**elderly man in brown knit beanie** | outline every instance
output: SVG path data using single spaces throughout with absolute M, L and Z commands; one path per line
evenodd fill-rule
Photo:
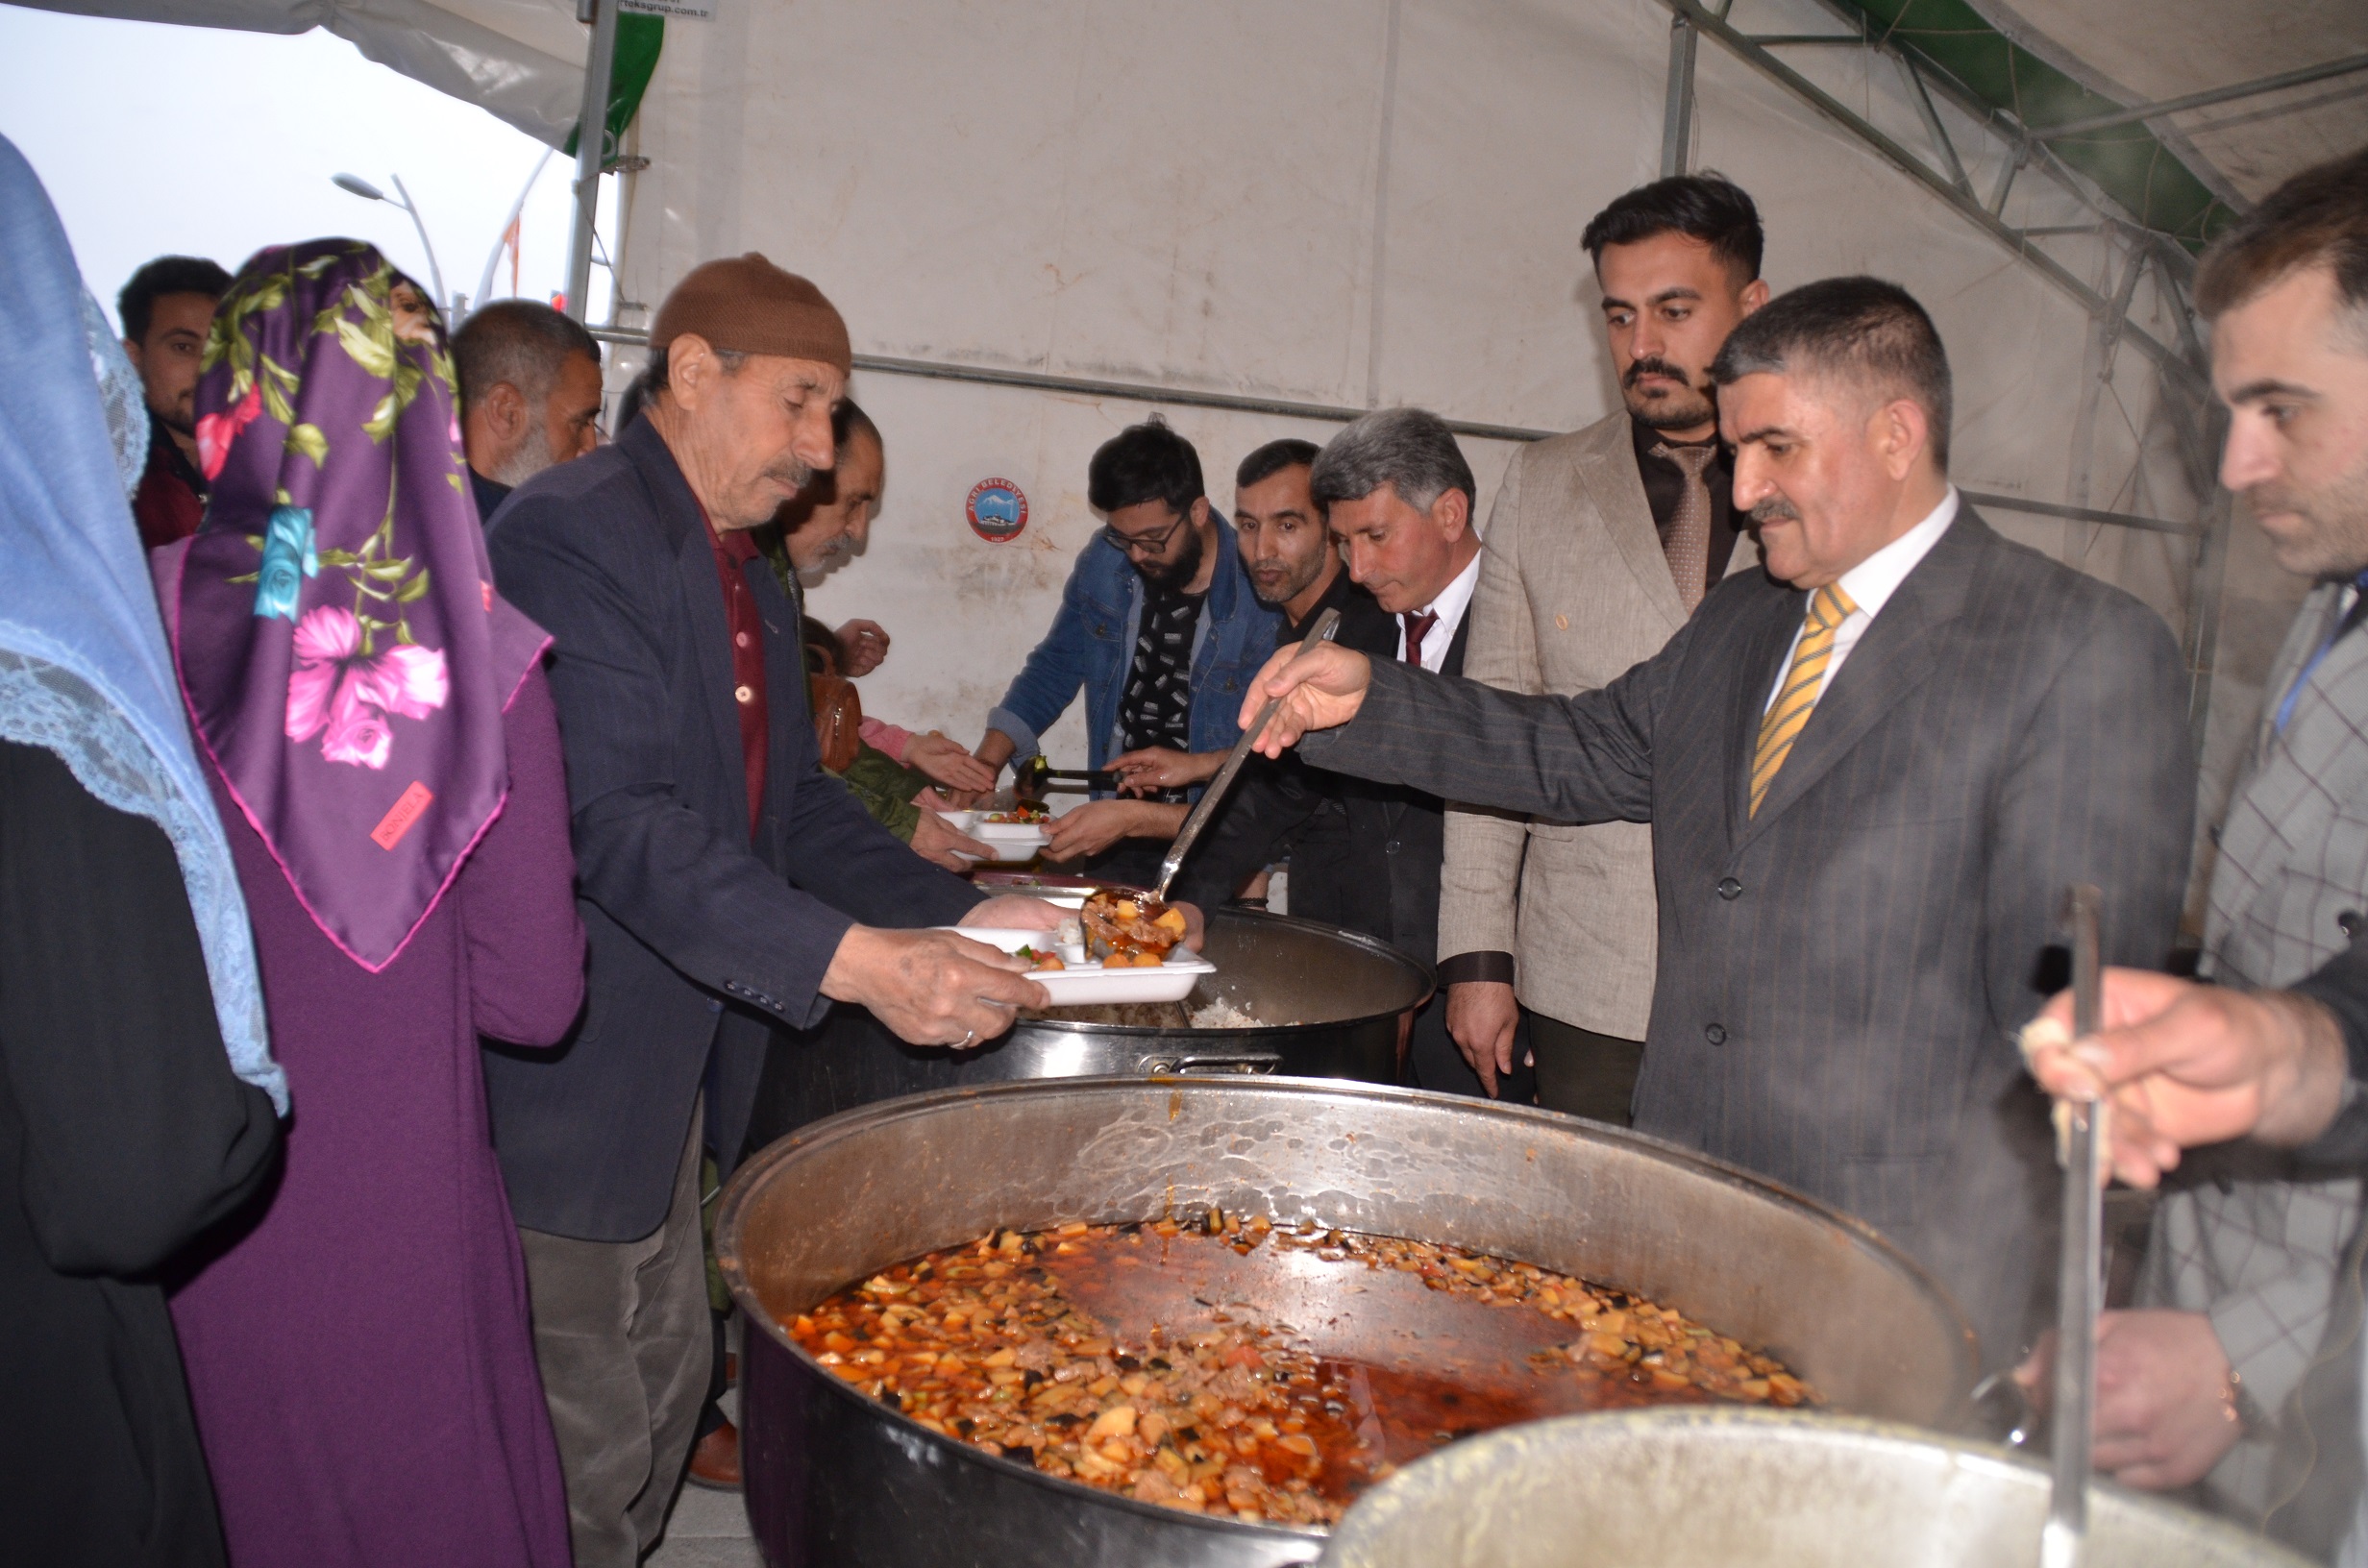
M 1052 927 L 1050 905 L 983 894 L 908 851 L 819 769 L 791 606 L 749 535 L 834 458 L 830 418 L 851 369 L 846 324 L 815 285 L 752 254 L 695 268 L 657 311 L 644 412 L 608 447 L 535 477 L 514 494 L 487 541 L 500 591 L 549 630 L 588 951 L 587 1007 L 573 1036 L 552 1052 L 487 1049 L 484 1073 L 492 1128 L 523 1243 L 539 1361 L 566 1485 L 577 1568 L 631 1568 L 658 1537 L 689 1453 L 712 1361 L 696 1180 L 704 1146 L 727 1175 L 738 1158 L 772 1033 L 816 1026 L 834 1001 L 860 1005 L 907 1042 L 962 1050 L 1004 1033 L 1018 1009 L 1047 1000 L 1019 959 L 937 926 Z

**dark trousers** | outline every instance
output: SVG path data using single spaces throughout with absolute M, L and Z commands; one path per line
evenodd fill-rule
M 1539 1104 L 1554 1110 L 1620 1126 L 1632 1125 L 1634 1093 L 1645 1042 L 1591 1031 L 1525 1009 L 1521 1012 L 1528 1026 L 1530 1049 L 1534 1055 Z
M 1417 1088 L 1479 1097 L 1487 1091 L 1448 1032 L 1445 1021 L 1446 998 L 1443 988 L 1417 1016 L 1408 1042 L 1407 1066 L 1409 1079 Z M 1525 1064 L 1529 1051 L 1528 1015 L 1524 1012 L 1514 1041 L 1512 1071 L 1499 1077 L 1497 1097 L 1510 1103 L 1528 1104 L 1537 1096 L 1538 1075 Z
M 700 1228 L 701 1115 L 694 1113 L 667 1217 L 651 1236 L 630 1243 L 591 1242 L 520 1228 L 539 1365 L 563 1470 L 576 1568 L 633 1568 L 657 1541 L 682 1478 L 713 1365 L 712 1336 Z

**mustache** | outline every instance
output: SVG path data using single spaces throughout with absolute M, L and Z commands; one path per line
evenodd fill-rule
M 1788 502 L 1777 497 L 1770 497 L 1754 505 L 1749 512 L 1754 525 L 1764 524 L 1772 520 L 1798 520 L 1800 514 Z
M 763 471 L 764 477 L 777 481 L 792 491 L 803 490 L 812 480 L 815 471 L 801 461 L 792 459 L 768 465 Z
M 1692 384 L 1686 371 L 1658 356 L 1648 356 L 1635 362 L 1623 376 L 1622 385 L 1632 387 L 1646 375 L 1658 376 L 1674 381 L 1680 385 L 1689 387 Z

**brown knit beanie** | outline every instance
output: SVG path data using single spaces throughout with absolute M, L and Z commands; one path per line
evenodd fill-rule
M 695 333 L 718 350 L 790 357 L 834 365 L 844 377 L 851 372 L 851 341 L 841 314 L 810 281 L 774 266 L 762 254 L 752 252 L 739 257 L 712 260 L 695 268 L 679 282 L 660 306 L 650 333 L 651 352 L 662 355 L 675 336 Z

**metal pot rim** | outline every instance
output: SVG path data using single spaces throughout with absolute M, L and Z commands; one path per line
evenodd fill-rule
M 1591 1137 L 1645 1150 L 1730 1186 L 1748 1189 L 1783 1207 L 1837 1225 L 1943 1300 L 1955 1304 L 1945 1287 L 1924 1266 L 1867 1222 L 1746 1167 L 1664 1138 L 1542 1108 L 1356 1080 L 1269 1075 L 1205 1078 L 1181 1074 L 1014 1080 L 936 1090 L 853 1108 L 800 1128 L 740 1164 L 720 1197 L 714 1228 L 718 1253 L 735 1241 L 745 1191 L 764 1173 L 804 1150 L 860 1135 L 873 1127 L 927 1115 L 946 1104 L 994 1097 L 1027 1097 L 1093 1091 L 1158 1088 L 1174 1090 L 1270 1089 L 1290 1092 L 1433 1105 L 1521 1125 L 1561 1132 L 1571 1122 L 1583 1123 Z M 1960 1323 L 1969 1347 L 1973 1339 L 1970 1324 Z
M 1837 1447 L 1879 1442 L 1943 1453 L 1958 1463 L 1995 1474 L 2018 1475 L 2028 1483 L 2044 1483 L 2050 1478 L 2046 1465 L 2001 1445 L 1896 1421 L 1828 1411 L 1715 1405 L 1648 1408 L 1562 1415 L 1480 1433 L 1411 1462 L 1358 1499 L 1385 1498 L 1385 1509 L 1400 1488 L 1410 1493 L 1427 1480 L 1427 1468 L 1485 1464 L 1489 1454 L 1517 1433 L 1527 1442 L 1550 1441 L 1560 1431 L 1583 1428 L 1590 1440 L 1617 1441 L 1624 1433 L 1653 1433 L 1690 1429 L 1738 1429 L 1757 1434 L 1802 1433 Z M 2200 1509 L 2182 1508 L 2181 1526 L 2257 1553 L 2263 1544 L 2258 1536 Z M 2101 1474 L 2090 1477 L 2091 1493 L 2127 1501 L 2149 1511 L 2173 1505 L 2165 1497 L 2127 1487 Z M 2301 1559 L 2280 1556 L 2265 1558 L 2275 1564 Z
M 739 1166 L 718 1200 L 713 1234 L 717 1266 L 745 1317 L 839 1396 L 893 1420 L 908 1435 L 947 1447 L 968 1462 L 989 1465 L 1040 1485 L 1077 1491 L 1160 1519 L 1221 1530 L 1284 1532 L 1320 1538 L 1327 1532 L 1293 1526 L 1248 1523 L 1183 1512 L 1051 1476 L 934 1432 L 898 1410 L 860 1393 L 809 1356 L 755 1297 L 739 1261 L 739 1231 L 749 1195 L 774 1169 L 809 1150 L 847 1139 L 898 1121 L 929 1116 L 947 1105 L 995 1097 L 1067 1095 L 1114 1090 L 1178 1092 L 1265 1090 L 1435 1105 L 1518 1125 L 1562 1132 L 1575 1118 L 1547 1109 L 1347 1080 L 1276 1076 L 1203 1078 L 1177 1076 L 1018 1080 L 940 1090 L 850 1109 L 791 1133 Z M 1865 1222 L 1755 1172 L 1666 1139 L 1604 1123 L 1585 1121 L 1589 1136 L 1636 1147 L 1795 1212 L 1834 1224 L 1947 1305 L 1955 1319 L 1961 1387 L 1969 1384 L 1977 1355 L 1973 1331 L 1944 1287 L 1917 1262 Z M 1600 1412 L 1616 1416 L 1652 1412 Z

